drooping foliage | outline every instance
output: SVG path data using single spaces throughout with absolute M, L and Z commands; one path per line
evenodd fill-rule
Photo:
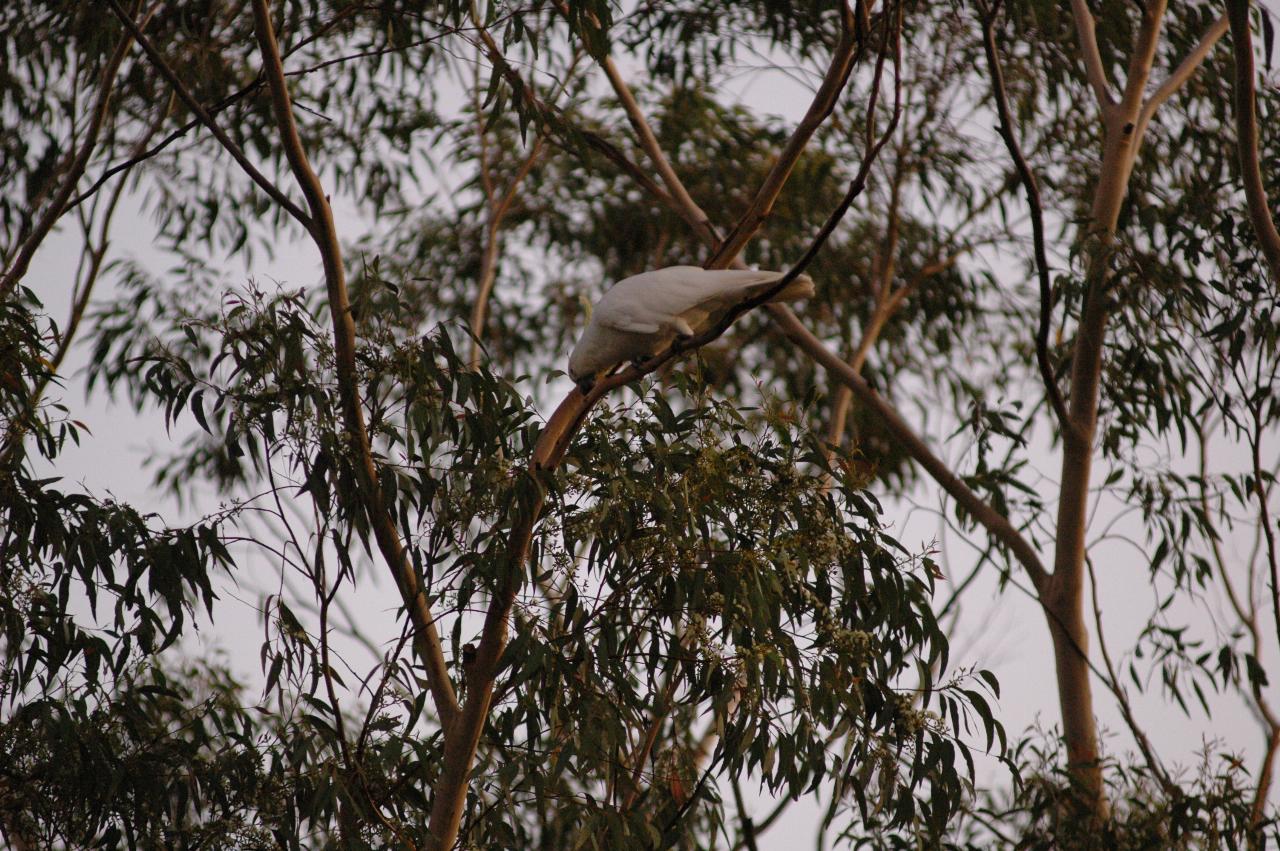
M 860 194 L 808 269 L 820 286 L 799 319 L 940 447 L 959 481 L 1043 553 L 1053 551 L 1055 483 L 1043 455 L 1063 444 L 1036 365 L 1035 330 L 1043 309 L 1052 317 L 1047 362 L 1065 387 L 1091 281 L 1105 277 L 1109 320 L 1100 382 L 1099 515 L 1137 518 L 1124 536 L 1157 594 L 1132 646 L 1092 660 L 1135 741 L 1103 759 L 1112 813 L 1101 828 L 1076 817 L 1074 777 L 1052 729 L 1006 740 L 995 676 L 951 661 L 960 600 L 989 571 L 1000 594 L 1020 588 L 1018 564 L 962 504 L 946 505 L 943 522 L 975 542 L 974 557 L 898 533 L 905 505 L 939 502 L 913 451 L 757 310 L 708 346 L 610 398 L 591 415 L 553 470 L 530 463 L 547 414 L 564 391 L 564 356 L 606 282 L 652 267 L 706 261 L 711 249 L 679 207 L 602 65 L 613 56 L 679 182 L 721 236 L 751 207 L 842 36 L 840 7 L 821 3 L 354 3 L 311 0 L 271 4 L 302 142 L 335 204 L 351 290 L 357 387 L 385 507 L 440 631 L 449 679 L 463 705 L 474 689 L 488 603 L 517 588 L 458 835 L 462 848 L 762 848 L 773 821 L 741 797 L 820 801 L 819 847 L 1238 847 L 1273 831 L 1261 755 L 1213 752 L 1185 770 L 1150 748 L 1127 695 L 1147 691 L 1200 718 L 1232 699 L 1256 712 L 1271 754 L 1280 738 L 1267 698 L 1267 565 L 1274 565 L 1277 303 L 1237 186 L 1229 47 L 1219 45 L 1150 120 L 1113 239 L 1100 249 L 1086 225 L 1104 143 L 1067 3 L 856 4 L 857 52 L 847 86 L 800 156 L 743 260 L 786 269 L 806 251 L 884 128 L 893 127 Z M 447 737 L 403 602 L 388 583 L 341 386 L 331 319 L 312 265 L 277 283 L 259 273 L 270 257 L 290 256 L 305 232 L 233 162 L 138 46 L 129 43 L 109 3 L 30 3 L 0 8 L 0 251 L 6 267 L 83 246 L 66 321 L 45 308 L 60 283 L 22 274 L 0 294 L 0 832 L 12 845 L 34 847 L 424 847 L 447 757 Z M 248 9 L 211 1 L 122 5 L 175 74 L 251 161 L 295 199 Z M 168 441 L 147 460 L 158 503 L 130 506 L 58 477 L 66 442 L 93 441 L 69 402 L 80 385 L 163 427 Z M 999 142 L 981 26 L 994 13 L 1015 130 L 1042 190 L 1052 288 L 1042 304 L 1027 239 L 1026 197 Z M 1218 7 L 1196 1 L 1169 8 L 1154 62 L 1153 88 L 1214 24 Z M 1094 3 L 1103 73 L 1123 81 L 1144 4 Z M 1276 89 L 1259 89 L 1262 165 L 1272 200 L 1280 195 Z M 243 599 L 260 609 L 262 638 L 219 633 Z M 231 661 L 193 662 L 207 636 L 231 645 Z M 523 526 L 532 525 L 527 559 L 511 550 Z

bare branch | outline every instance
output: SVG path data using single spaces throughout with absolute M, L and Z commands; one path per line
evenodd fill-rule
M 138 31 L 124 34 L 101 73 L 96 101 L 80 148 L 70 165 L 58 191 L 33 229 L 22 242 L 13 261 L 9 263 L 0 280 L 0 298 L 7 297 L 26 273 L 32 258 L 58 220 L 69 207 L 69 201 L 88 164 L 107 116 L 117 73 Z
M 537 138 L 501 197 L 493 183 L 490 166 L 487 138 L 481 114 L 479 82 L 477 78 L 475 92 L 475 104 L 481 175 L 487 210 L 478 290 L 470 318 L 471 344 L 468 359 L 469 369 L 478 369 L 488 304 L 496 278 L 500 247 L 499 232 L 503 221 L 521 186 L 542 154 L 547 137 L 542 135 Z M 581 56 L 579 51 L 574 57 L 553 99 L 567 89 Z M 477 29 L 483 31 L 483 27 L 472 4 L 472 19 Z
M 641 147 L 652 162 L 667 190 L 677 203 L 675 207 L 702 238 L 714 232 L 707 215 L 689 194 L 663 151 L 651 127 L 633 94 L 610 57 L 604 56 L 600 63 L 635 133 Z M 572 19 L 570 11 L 563 0 L 555 0 L 556 7 L 567 21 Z
M 1280 723 L 1258 684 L 1254 683 L 1249 691 L 1264 733 L 1265 749 L 1264 756 L 1258 772 L 1251 812 L 1251 827 L 1257 829 L 1263 822 L 1270 789 L 1274 774 L 1275 756 L 1280 744 Z M 1230 607 L 1248 633 L 1254 658 L 1262 660 L 1262 638 L 1258 623 L 1257 608 L 1250 593 L 1243 598 L 1237 593 L 1218 536 L 1209 536 L 1210 551 Z M 1199 504 L 1206 517 L 1210 514 L 1208 487 L 1208 437 L 1204 424 L 1197 424 L 1196 430 L 1199 446 Z M 1247 586 L 1252 587 L 1253 563 L 1256 558 L 1256 551 L 1249 559 L 1249 579 Z M 1254 837 L 1250 837 L 1250 848 L 1260 848 Z
M 615 146 L 599 135 L 590 131 L 579 131 L 590 147 L 596 150 L 620 168 L 648 193 L 660 203 L 678 212 L 688 210 L 676 202 L 673 197 L 654 181 L 634 162 Z M 686 217 L 686 221 L 692 225 L 696 223 Z
M 740 839 L 736 847 L 744 847 L 749 851 L 759 851 L 756 841 L 756 826 L 746 809 L 738 777 L 734 775 L 731 779 L 731 785 L 740 827 Z M 790 801 L 785 796 L 783 801 Z
M 1270 516 L 1267 490 L 1260 452 L 1265 426 L 1261 411 L 1262 401 L 1251 402 L 1251 412 L 1254 418 L 1254 429 L 1249 439 L 1252 467 L 1252 491 L 1258 502 L 1258 520 L 1264 536 L 1268 570 L 1271 606 L 1277 632 L 1277 638 L 1280 639 L 1280 574 L 1278 564 L 1277 543 Z
M 1035 262 L 1039 287 L 1039 321 L 1035 337 L 1036 360 L 1047 396 L 1061 428 L 1066 431 L 1075 427 L 1067 411 L 1055 374 L 1049 361 L 1048 344 L 1052 311 L 1052 294 L 1048 264 L 1043 217 L 1043 205 L 1037 181 L 1027 162 L 1015 133 L 1002 70 L 1000 65 L 994 31 L 995 19 L 1000 6 L 998 0 L 988 14 L 984 14 L 983 27 L 983 44 L 992 79 L 993 93 L 999 117 L 998 131 L 1003 140 L 1027 197 L 1032 227 Z
M 1142 137 L 1142 133 L 1153 114 L 1171 95 L 1184 86 L 1228 29 L 1228 19 L 1225 15 L 1218 18 L 1202 36 L 1194 47 L 1183 60 L 1156 89 L 1143 105 L 1140 117 L 1138 136 Z
M 1130 59 L 1126 80 L 1119 107 L 1120 114 L 1127 115 L 1134 113 L 1141 108 L 1159 42 L 1159 38 L 1167 5 L 1167 0 L 1151 0 L 1142 7 L 1142 19 Z
M 708 268 L 725 268 L 741 251 L 767 219 L 777 198 L 813 134 L 832 112 L 856 62 L 857 28 L 853 12 L 847 2 L 841 4 L 841 34 L 822 81 L 809 107 L 763 181 L 747 211 L 743 214 L 707 264 Z M 882 16 L 882 25 L 887 33 L 892 25 L 887 10 Z M 868 124 L 875 111 L 872 104 Z
M 1176 800 L 1181 790 L 1168 774 L 1158 759 L 1146 733 L 1138 724 L 1127 694 L 1117 674 L 1105 639 L 1102 622 L 1102 613 L 1098 597 L 1098 590 L 1096 574 L 1091 560 L 1085 559 L 1090 580 L 1092 605 L 1099 647 L 1105 667 L 1105 678 L 1101 671 L 1094 670 L 1103 680 L 1116 698 L 1123 718 L 1150 769 L 1169 797 Z
M 1275 759 L 1280 747 L 1280 728 L 1275 728 L 1267 738 L 1262 762 L 1259 771 L 1259 778 L 1251 810 L 1251 827 L 1250 848 L 1261 849 L 1265 847 L 1261 834 L 1267 820 L 1266 812 L 1270 788 L 1274 777 Z
M 243 151 L 225 132 L 181 80 L 127 12 L 120 5 L 118 0 L 107 0 L 113 11 L 137 41 L 152 63 L 188 107 L 210 131 L 215 138 L 252 180 L 278 204 L 311 232 L 314 225 L 309 216 L 251 163 Z
M 707 232 L 713 240 L 718 240 L 718 236 L 712 232 L 706 216 L 692 199 L 682 190 L 683 200 L 678 202 L 614 145 L 595 132 L 573 127 L 574 132 L 590 147 L 603 155 L 630 176 L 653 197 L 678 213 L 699 233 Z M 524 98 L 527 104 L 552 121 L 564 121 L 563 116 L 558 115 L 551 107 L 539 100 L 526 83 L 505 59 L 495 41 L 484 27 L 478 27 L 477 33 L 488 57 L 508 81 L 514 91 Z M 654 149 L 645 151 L 650 157 L 657 156 L 663 163 L 667 162 L 655 139 Z M 570 146 L 559 142 L 562 148 L 573 152 Z
M 917 290 L 926 280 L 951 268 L 959 260 L 959 252 L 940 261 L 928 264 L 901 286 L 878 299 L 872 315 L 863 327 L 861 336 L 852 356 L 847 361 L 853 371 L 860 374 L 867 358 L 887 323 L 911 294 Z M 830 443 L 837 446 L 842 443 L 852 392 L 847 385 L 839 383 L 832 405 L 832 412 L 826 439 Z
M 1250 217 L 1260 245 L 1270 269 L 1273 282 L 1280 287 L 1280 236 L 1270 210 L 1262 180 L 1259 164 L 1254 62 L 1249 19 L 1249 0 L 1226 0 L 1232 35 L 1235 72 L 1234 88 L 1238 155 Z
M 670 710 L 678 679 L 669 672 L 666 686 L 654 709 L 652 717 L 641 741 L 630 759 L 631 774 L 630 779 L 630 786 L 624 799 L 623 811 L 630 809 L 643 791 L 640 783 L 645 765 L 651 755 L 659 734 Z
M 1084 62 L 1087 80 L 1092 87 L 1100 109 L 1105 115 L 1115 103 L 1109 89 L 1097 42 L 1095 20 L 1085 0 L 1072 0 L 1071 5 Z
M 468 362 L 471 369 L 476 369 L 479 363 L 481 341 L 483 337 L 489 299 L 496 279 L 498 258 L 500 246 L 498 235 L 503 221 L 520 187 L 541 155 L 546 137 L 539 137 L 515 174 L 502 199 L 491 196 L 488 217 L 485 227 L 485 241 L 482 257 L 478 291 L 470 319 L 470 329 L 473 336 Z
M 336 367 L 345 425 L 352 441 L 362 502 L 374 531 L 376 542 L 395 580 L 415 630 L 414 645 L 421 662 L 443 727 L 448 731 L 459 709 L 444 659 L 441 642 L 421 584 L 405 552 L 392 517 L 385 506 L 364 418 L 355 363 L 355 331 L 350 309 L 340 245 L 328 199 L 302 145 L 292 113 L 292 105 L 266 0 L 253 0 L 255 29 L 285 155 L 306 199 L 310 212 L 308 228 L 321 254 L 333 327 Z
M 1037 592 L 1042 592 L 1050 577 L 1034 549 L 1006 517 L 1000 514 L 962 482 L 911 428 L 891 404 L 885 400 L 857 373 L 837 355 L 825 347 L 787 307 L 772 303 L 766 307 L 786 336 L 833 376 L 851 389 L 856 397 L 878 417 L 893 437 L 957 503 L 1011 553 L 1026 570 Z

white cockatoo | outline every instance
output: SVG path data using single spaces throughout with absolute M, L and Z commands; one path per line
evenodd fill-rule
M 783 276 L 782 272 L 749 270 L 709 270 L 694 266 L 672 266 L 635 275 L 617 282 L 594 305 L 590 320 L 569 358 L 569 375 L 579 386 L 587 386 L 617 364 L 644 359 L 660 352 L 677 337 L 691 337 L 706 330 L 719 320 L 734 306 L 762 293 Z M 774 296 L 770 301 L 796 301 L 814 295 L 813 280 L 802 273 Z

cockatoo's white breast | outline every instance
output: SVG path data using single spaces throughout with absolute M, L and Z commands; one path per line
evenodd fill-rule
M 591 318 L 569 359 L 569 373 L 576 382 L 595 376 L 622 362 L 643 358 L 659 352 L 678 335 L 694 335 L 709 327 L 735 305 L 757 294 L 782 276 L 779 272 L 747 270 L 708 270 L 694 266 L 673 266 L 624 278 L 607 291 L 594 306 Z M 807 275 L 800 275 L 772 300 L 793 300 L 813 295 L 813 282 Z

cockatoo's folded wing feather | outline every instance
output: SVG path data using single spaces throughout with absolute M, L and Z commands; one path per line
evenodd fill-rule
M 606 292 L 594 306 L 592 317 L 570 358 L 570 372 L 576 379 L 605 370 L 624 360 L 655 353 L 676 335 L 690 336 L 703 331 L 735 305 L 761 294 L 784 274 L 776 271 L 735 270 L 708 270 L 693 266 L 675 266 L 647 272 L 621 280 Z M 780 301 L 806 298 L 814 293 L 813 281 L 806 275 L 800 275 L 772 299 Z
M 648 317 L 636 315 L 630 312 L 619 310 L 613 311 L 598 311 L 594 319 L 597 324 L 614 330 L 638 334 L 658 334 L 662 329 L 662 325 Z
M 699 307 L 727 307 L 749 297 L 750 291 L 778 280 L 782 274 L 774 271 L 740 270 L 708 270 L 694 266 L 674 266 L 629 277 L 620 281 L 603 296 L 595 308 L 597 320 L 608 327 L 642 333 L 641 326 L 668 326 L 671 319 Z M 789 291 L 796 285 L 813 287 L 806 275 L 787 287 Z

